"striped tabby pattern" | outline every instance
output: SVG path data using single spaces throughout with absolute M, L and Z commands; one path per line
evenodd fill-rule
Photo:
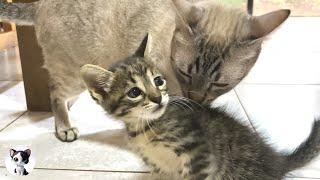
M 217 47 L 205 42 L 205 39 L 201 39 L 198 43 L 199 48 L 195 62 L 187 66 L 186 72 L 177 67 L 177 69 L 182 77 L 180 80 L 185 84 L 188 89 L 184 91 L 184 95 L 189 98 L 194 100 L 200 103 L 212 101 L 214 98 L 208 96 L 215 96 L 221 93 L 222 95 L 226 91 L 234 87 L 230 87 L 228 83 L 219 83 L 221 76 L 221 67 L 225 60 L 225 56 L 228 54 L 228 49 L 223 51 L 222 53 L 217 53 L 220 52 L 216 50 Z
M 81 71 L 82 77 L 95 100 L 111 115 L 125 123 L 131 148 L 151 167 L 154 173 L 174 174 L 178 179 L 199 180 L 205 179 L 210 180 L 280 180 L 290 171 L 302 167 L 318 155 L 320 151 L 320 121 L 316 121 L 310 136 L 293 154 L 281 154 L 272 149 L 259 135 L 240 123 L 232 117 L 219 110 L 204 106 L 182 97 L 170 96 L 170 102 L 165 81 L 153 66 L 147 64 L 143 57 L 138 57 L 134 55 L 108 71 L 95 65 L 85 65 Z M 200 72 L 200 68 L 208 68 L 203 70 L 214 79 L 218 76 L 212 65 L 207 66 L 199 61 L 191 71 Z
M 269 33 L 280 25 L 290 14 L 290 10 L 280 10 L 261 16 L 251 17 L 243 10 L 220 5 L 211 0 L 196 0 L 191 2 L 184 0 L 173 0 L 181 14 L 186 20 L 193 34 L 193 41 L 195 45 L 191 50 L 195 50 L 194 60 L 188 62 L 184 61 L 173 61 L 178 78 L 182 86 L 184 96 L 200 103 L 209 103 L 220 95 L 225 93 L 233 88 L 246 76 L 257 60 L 261 50 L 261 46 L 264 39 Z M 185 46 L 189 44 L 178 40 L 175 41 L 180 42 L 181 46 Z M 173 54 L 184 54 L 186 53 L 173 51 Z

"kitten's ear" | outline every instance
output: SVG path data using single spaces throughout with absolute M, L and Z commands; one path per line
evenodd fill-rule
M 198 22 L 199 21 L 203 14 L 203 10 L 200 8 L 194 5 L 186 0 L 172 0 L 177 9 L 180 14 L 189 25 L 192 25 Z
M 250 29 L 249 38 L 252 39 L 257 39 L 265 36 L 272 32 L 272 31 L 278 27 L 288 18 L 290 14 L 290 10 L 286 9 L 282 9 L 282 10 L 275 11 L 264 15 L 258 16 L 254 16 L 250 17 Z
M 110 87 L 110 84 L 113 78 L 113 72 L 108 71 L 101 67 L 94 65 L 89 64 L 82 66 L 80 72 L 82 78 L 89 90 L 93 98 L 98 101 L 101 102 L 108 92 Z
M 28 154 L 29 157 L 31 154 L 31 150 L 30 149 L 26 149 L 24 152 Z
M 17 150 L 11 149 L 10 150 L 10 156 L 13 157 L 13 156 L 16 151 Z
M 136 51 L 134 55 L 132 56 L 137 57 L 145 57 L 145 55 L 147 51 L 147 48 L 149 36 L 148 33 L 144 38 L 139 47 Z

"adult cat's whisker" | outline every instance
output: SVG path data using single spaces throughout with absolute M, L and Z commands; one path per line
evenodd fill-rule
M 190 99 L 188 99 L 184 97 L 173 96 L 173 101 L 180 102 L 180 103 L 184 102 L 185 104 L 189 104 L 187 105 L 194 107 L 192 106 L 197 105 L 197 107 L 203 108 L 202 105 L 201 105 L 195 101 L 194 101 Z

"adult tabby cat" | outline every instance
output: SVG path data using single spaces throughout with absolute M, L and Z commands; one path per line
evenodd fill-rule
M 318 155 L 320 151 L 320 121 L 315 121 L 310 135 L 307 140 L 303 143 L 292 153 L 288 154 L 275 152 L 259 135 L 218 109 L 212 109 L 208 106 L 202 106 L 184 98 L 170 97 L 166 85 L 166 81 L 158 70 L 152 65 L 150 59 L 144 58 L 143 50 L 147 41 L 146 38 L 135 55 L 119 63 L 108 70 L 94 65 L 86 65 L 81 68 L 81 74 L 92 96 L 109 114 L 125 123 L 130 145 L 135 152 L 143 159 L 145 163 L 151 166 L 154 172 L 173 174 L 181 178 L 199 180 L 205 179 L 216 180 L 280 180 L 289 172 L 305 165 Z M 193 106 L 193 111 L 184 108 Z
M 211 2 L 199 2 L 193 5 L 184 0 L 159 0 L 70 0 L 66 1 L 56 0 L 44 0 L 37 2 L 24 4 L 20 3 L 0 3 L 0 21 L 11 21 L 21 25 L 33 25 L 45 59 L 44 66 L 48 71 L 50 78 L 50 93 L 53 113 L 55 117 L 56 136 L 63 141 L 74 141 L 79 135 L 77 128 L 72 126 L 68 114 L 68 108 L 72 102 L 85 88 L 79 76 L 79 69 L 82 65 L 90 63 L 107 68 L 119 60 L 129 56 L 138 46 L 142 38 L 148 33 L 152 35 L 151 48 L 147 53 L 156 63 L 157 67 L 167 80 L 169 90 L 172 94 L 185 96 L 200 102 L 212 100 L 234 87 L 248 72 L 256 61 L 260 51 L 261 39 L 282 23 L 288 17 L 289 11 L 282 10 L 259 17 L 250 17 L 241 10 L 222 7 Z M 208 64 L 212 64 L 208 78 L 204 73 L 206 69 L 200 73 L 201 68 L 191 68 L 195 60 L 195 64 Z M 176 13 L 177 7 L 181 13 Z

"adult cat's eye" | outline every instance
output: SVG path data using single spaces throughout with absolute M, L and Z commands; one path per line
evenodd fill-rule
M 220 83 L 214 82 L 216 83 L 211 83 L 215 86 L 220 87 L 225 87 L 230 85 L 226 83 Z
M 127 95 L 131 98 L 136 98 L 142 94 L 142 91 L 137 87 L 133 87 L 135 88 L 131 88 L 128 92 Z
M 154 82 L 156 86 L 161 86 L 165 83 L 164 79 L 163 79 L 159 76 L 155 78 L 154 77 Z

